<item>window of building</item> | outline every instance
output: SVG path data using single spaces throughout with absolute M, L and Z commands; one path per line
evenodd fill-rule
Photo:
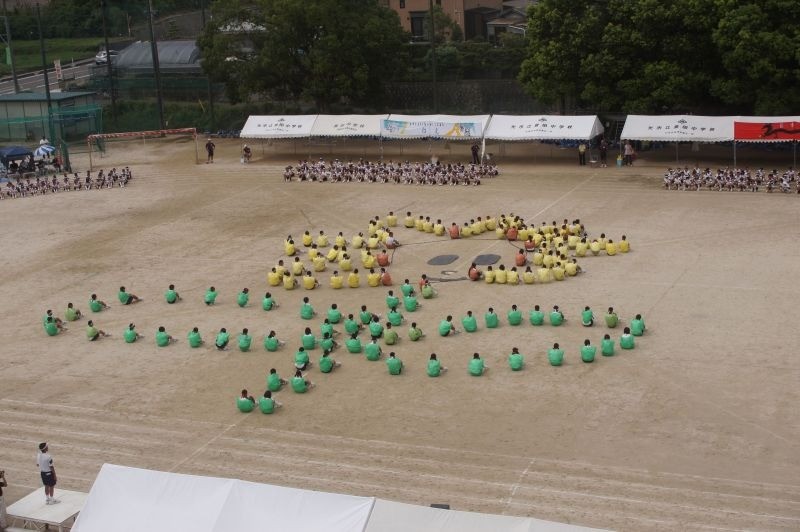
M 399 0 L 399 5 L 400 9 L 405 9 L 405 0 Z
M 427 12 L 424 11 L 420 12 L 410 12 L 411 31 L 412 37 L 416 39 L 420 39 L 425 37 L 425 19 Z

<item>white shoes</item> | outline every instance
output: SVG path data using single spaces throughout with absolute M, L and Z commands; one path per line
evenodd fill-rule
M 46 502 L 46 505 L 52 505 L 60 503 L 61 501 L 57 499 L 53 498 L 49 498 Z

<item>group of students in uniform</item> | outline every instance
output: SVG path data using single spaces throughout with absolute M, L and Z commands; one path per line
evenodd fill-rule
M 304 160 L 299 161 L 296 167 L 287 166 L 284 171 L 284 181 L 294 180 L 314 182 L 341 182 L 410 184 L 417 185 L 480 185 L 482 178 L 498 176 L 499 172 L 497 166 L 491 163 L 479 164 L 471 164 L 431 162 L 372 162 L 361 159 L 356 162 L 344 162 L 336 159 L 328 163 L 322 158 L 315 162 Z
M 663 184 L 665 189 L 670 190 L 699 191 L 703 189 L 718 191 L 745 191 L 758 192 L 762 186 L 769 193 L 776 191 L 787 193 L 795 192 L 800 195 L 800 182 L 797 171 L 791 167 L 782 173 L 775 169 L 770 172 L 760 168 L 753 172 L 747 168 L 723 168 L 713 171 L 709 168 L 702 169 L 698 167 L 690 168 L 685 166 L 683 169 L 677 168 L 668 168 L 663 177 Z
M 76 171 L 71 178 L 65 173 L 61 179 L 56 175 L 50 178 L 38 176 L 34 177 L 18 177 L 15 182 L 9 179 L 4 190 L 0 192 L 0 199 L 11 199 L 60 192 L 108 188 L 116 186 L 123 188 L 129 183 L 133 176 L 129 166 L 119 170 L 113 168 L 107 172 L 101 169 L 93 176 L 89 170 L 82 179 Z

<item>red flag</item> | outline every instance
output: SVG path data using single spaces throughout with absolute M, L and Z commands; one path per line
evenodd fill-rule
M 794 121 L 790 122 L 734 122 L 734 138 L 737 140 L 800 140 L 800 122 Z

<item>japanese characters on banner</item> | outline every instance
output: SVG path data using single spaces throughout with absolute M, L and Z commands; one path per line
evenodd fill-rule
M 721 117 L 690 115 L 664 115 L 660 116 L 644 115 L 628 115 L 621 135 L 621 139 L 664 141 L 715 142 L 725 142 L 733 139 L 733 117 Z
M 384 137 L 395 138 L 480 138 L 482 134 L 482 124 L 478 122 L 450 122 L 426 120 L 400 120 L 384 119 L 381 124 L 381 133 Z
M 251 115 L 248 119 L 243 128 L 241 134 L 242 138 L 297 138 L 308 137 L 316 119 L 317 115 L 296 115 L 274 116 L 263 116 Z
M 770 122 L 744 122 L 736 121 L 734 124 L 734 136 L 735 140 L 752 141 L 779 141 L 800 140 L 800 121 Z

